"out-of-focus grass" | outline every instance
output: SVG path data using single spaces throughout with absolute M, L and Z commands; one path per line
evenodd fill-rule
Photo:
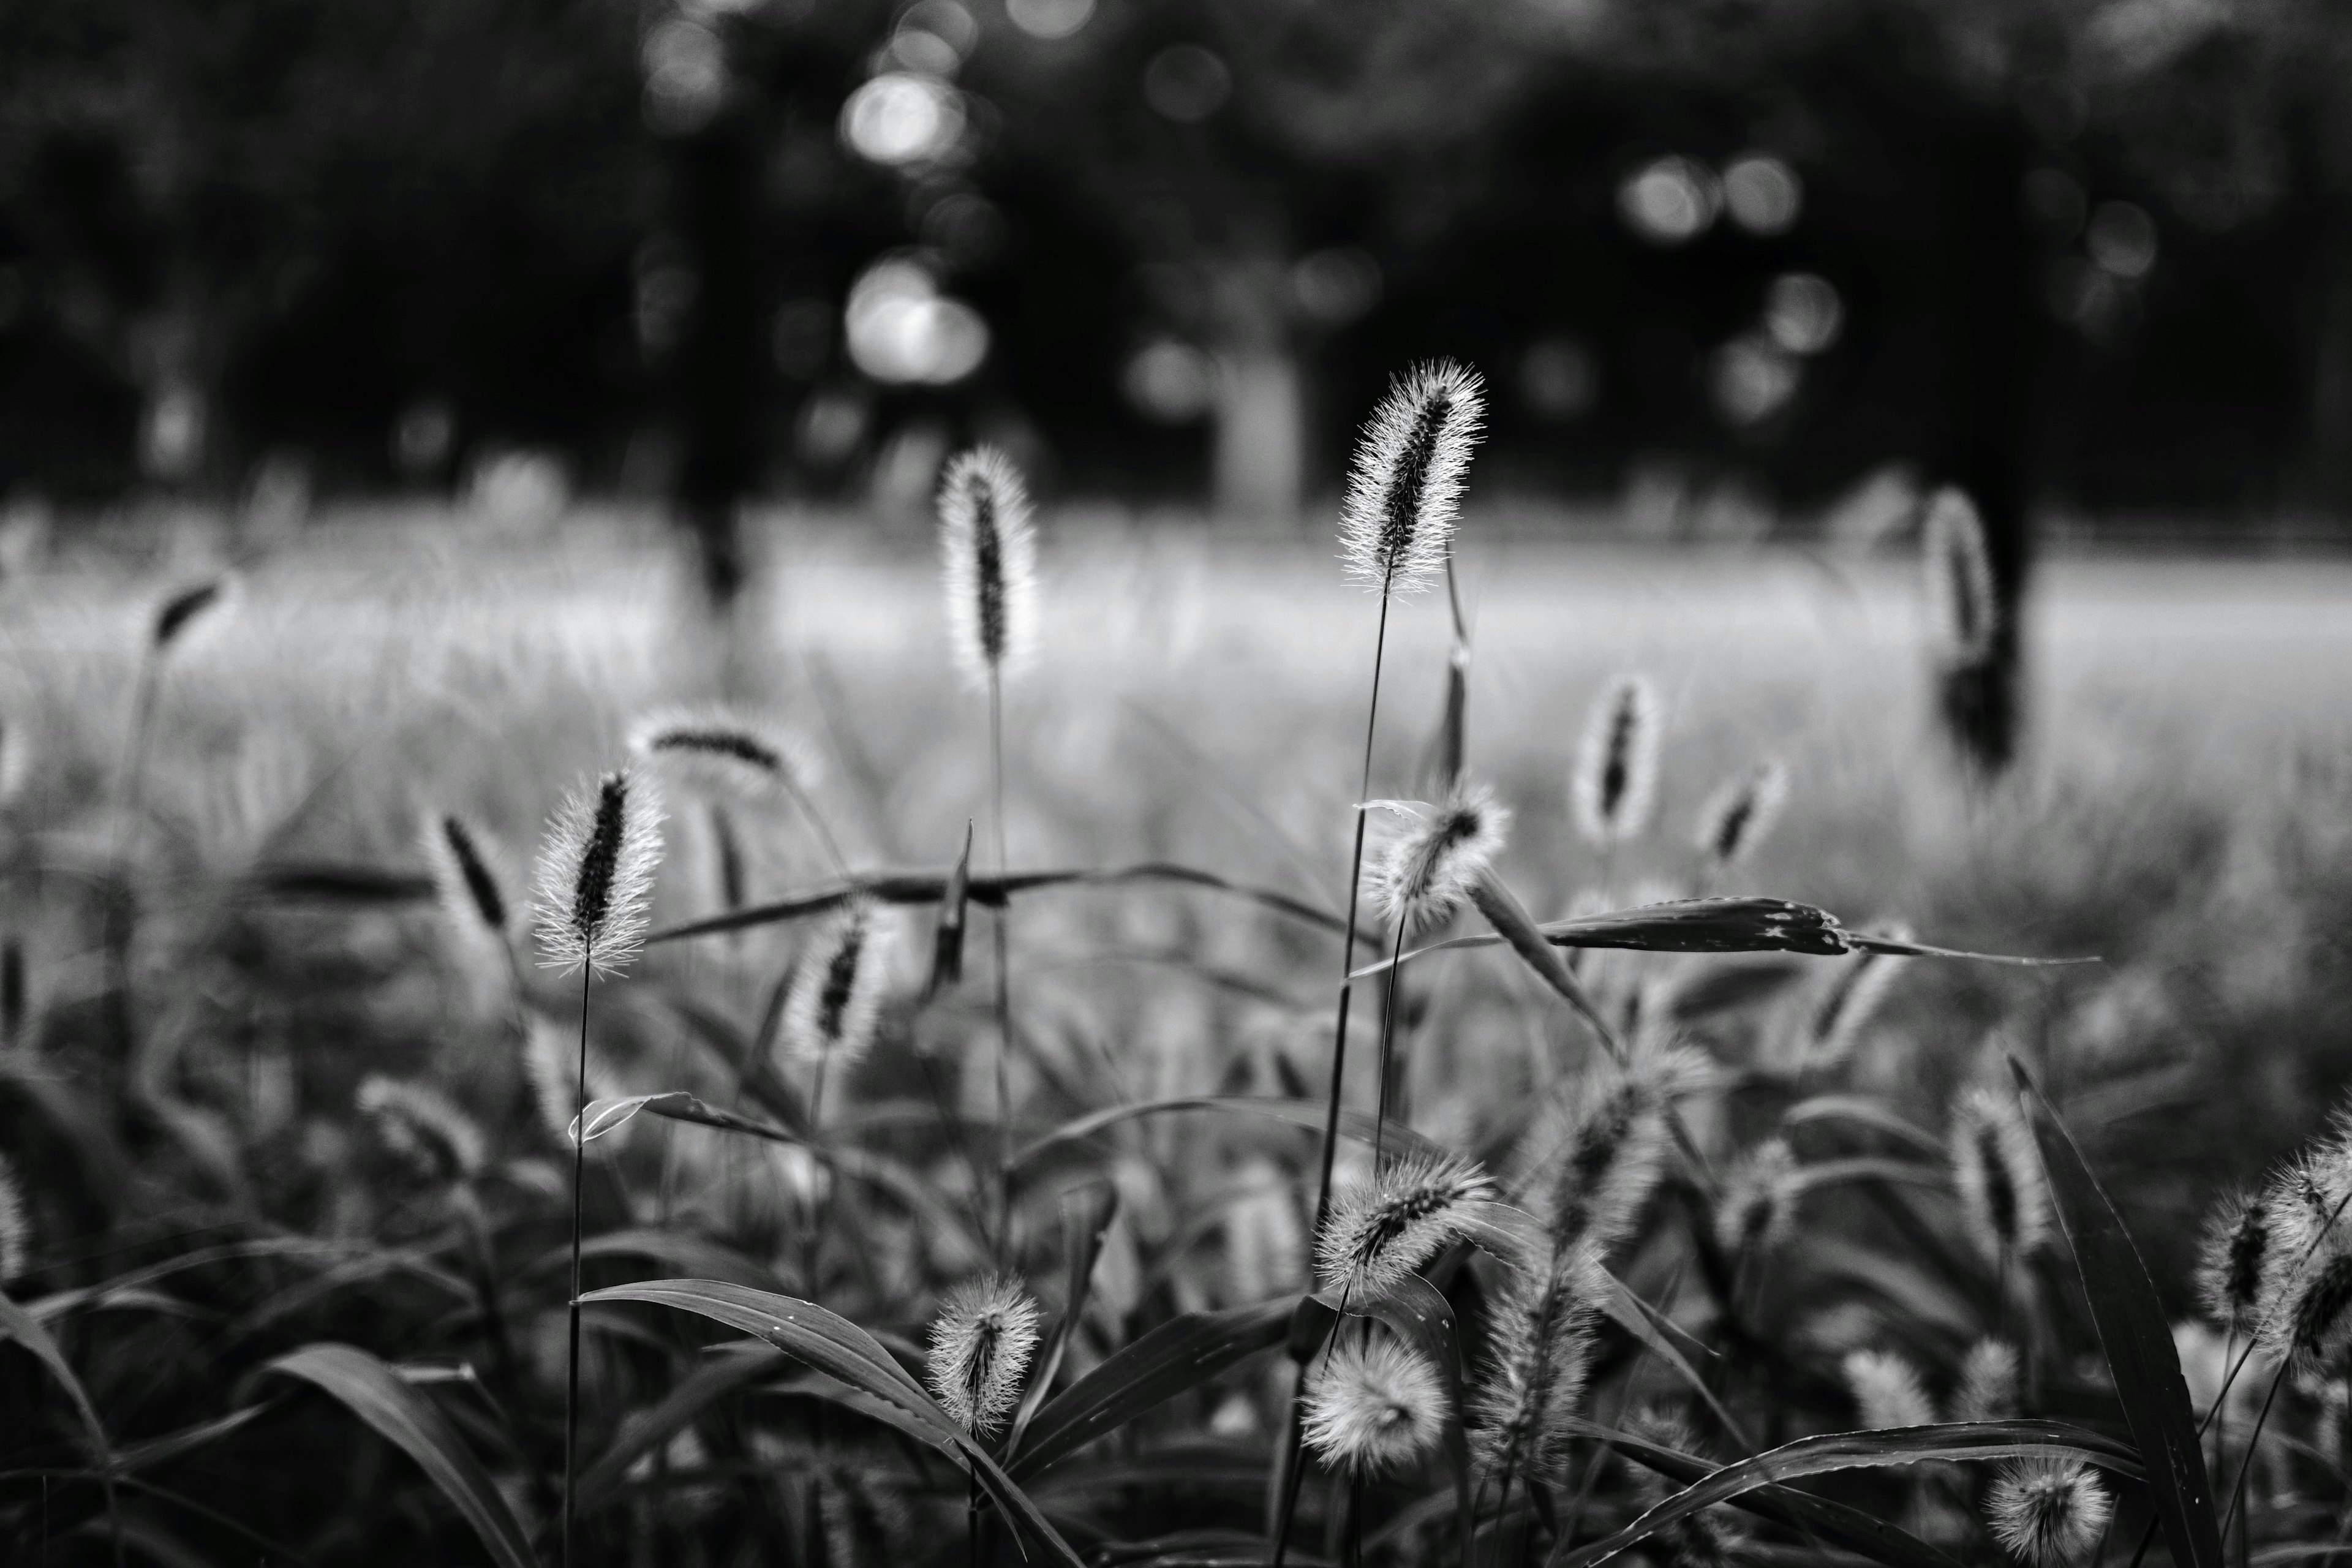
M 2214 1175 L 2251 1170 L 2306 1131 L 2352 1068 L 2352 563 L 2068 557 L 2045 563 L 2032 603 L 2032 738 L 2019 775 L 1982 799 L 1963 791 L 1928 718 L 1918 586 L 1908 559 L 1769 549 L 1688 552 L 1489 540 L 1464 534 L 1462 584 L 1475 637 L 1469 754 L 1517 812 L 1506 871 L 1546 916 L 1605 878 L 1622 899 L 1691 873 L 1687 825 L 1703 795 L 1764 752 L 1784 757 L 1796 778 L 1787 818 L 1741 881 L 1955 946 L 2105 958 L 2098 968 L 2032 972 L 1914 964 L 1873 1041 L 1864 1076 L 1939 1125 L 1944 1095 L 1996 1029 L 2075 1089 L 2142 1234 L 2174 1266 Z M 414 823 L 428 805 L 476 813 L 520 857 L 562 790 L 614 754 L 631 715 L 721 681 L 824 740 L 833 768 L 822 795 L 862 864 L 944 864 L 985 799 L 983 710 L 950 673 L 930 557 L 842 530 L 779 528 L 731 652 L 694 619 L 678 560 L 643 531 L 585 522 L 554 543 L 468 541 L 413 518 L 397 527 L 327 527 L 245 573 L 234 608 L 199 626 L 165 676 L 146 788 L 193 874 L 268 858 L 413 865 Z M 1338 900 L 1373 626 L 1370 600 L 1342 584 L 1327 547 L 1178 532 L 1048 533 L 1043 657 L 1009 706 L 1013 858 L 1024 865 L 1173 858 L 1328 902 Z M 1202 1028 L 1247 1031 L 1314 1078 L 1321 990 L 1265 968 L 1265 929 L 1208 903 L 1069 895 L 1023 912 L 1024 945 L 1086 984 L 1046 994 L 1110 1052 L 1136 1094 L 1212 1089 L 1231 1056 L 1197 1049 Z M 29 751 L 12 820 L 71 859 L 103 849 L 135 655 L 163 581 L 71 558 L 0 592 L 8 659 L 0 696 Z M 1585 702 L 1622 669 L 1648 672 L 1668 700 L 1662 816 L 1650 849 L 1603 868 L 1567 828 L 1565 772 Z M 1486 991 L 1517 981 L 1463 958 L 1438 974 L 1422 1111 L 1470 1123 L 1531 1068 Z M 1375 794 L 1412 795 L 1440 707 L 1447 621 L 1434 597 L 1396 616 Z M 334 1016 L 425 1049 L 446 1003 L 413 966 L 384 965 L 381 989 L 333 1002 Z M 716 898 L 708 824 L 689 814 L 673 826 L 661 917 L 703 913 Z M 1297 1001 L 1223 1012 L 1149 960 L 1180 944 Z M 97 984 L 87 933 L 33 931 L 47 985 Z M 821 879 L 823 862 L 793 834 L 753 865 L 754 898 Z M 399 923 L 347 921 L 332 940 L 402 943 Z M 318 932 L 289 915 L 274 929 L 295 953 Z M 290 1006 L 328 1006 L 289 981 Z

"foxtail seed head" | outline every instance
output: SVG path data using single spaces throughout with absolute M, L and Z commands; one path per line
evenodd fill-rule
M 1528 1177 L 1557 1247 L 1588 1241 L 1603 1258 L 1630 1234 L 1659 1179 L 1668 1134 L 1668 1116 L 1675 1102 L 1699 1089 L 1710 1075 L 1706 1058 L 1689 1048 L 1670 1047 L 1641 1052 L 1628 1069 L 1600 1068 L 1583 1075 L 1544 1118 L 1529 1139 Z
M 1392 842 L 1372 874 L 1372 889 L 1381 911 L 1392 927 L 1408 932 L 1439 923 L 1455 911 L 1473 882 L 1488 870 L 1504 843 L 1510 815 L 1486 785 L 1458 786 L 1444 802 Z
M 550 822 L 538 860 L 537 919 L 544 967 L 572 971 L 587 964 L 601 975 L 617 973 L 634 960 L 641 945 L 649 914 L 653 878 L 661 855 L 661 810 L 652 784 L 625 771 L 614 771 L 575 791 Z
M 1841 1366 L 1863 1429 L 1878 1430 L 1934 1425 L 1936 1416 L 1916 1369 L 1904 1357 L 1892 1351 L 1859 1349 L 1847 1353 Z
M 1420 363 L 1392 384 L 1360 435 L 1339 530 L 1348 578 L 1391 595 L 1407 595 L 1426 587 L 1443 572 L 1450 548 L 1465 475 L 1480 431 L 1485 390 L 1479 375 L 1448 360 Z
M 510 905 L 494 864 L 495 854 L 485 834 L 454 814 L 438 814 L 426 817 L 419 836 L 439 905 L 451 929 L 464 934 L 504 941 L 510 918 Z
M 954 660 L 977 690 L 1021 672 L 1033 654 L 1036 629 L 1035 545 L 1030 505 L 1020 472 L 1008 456 L 993 447 L 982 447 L 959 455 L 947 465 L 939 499 L 947 612 Z
M 888 977 L 889 928 L 881 922 L 872 903 L 860 900 L 846 906 L 805 950 L 788 992 L 779 1036 L 780 1053 L 784 1062 L 812 1067 L 827 1061 L 845 1066 L 860 1058 L 873 1043 Z
M 2114 1504 L 2105 1487 L 2083 1461 L 2070 1458 L 2012 1460 L 2004 1466 L 1987 1496 L 1987 1511 L 1994 1536 L 2015 1559 L 2032 1568 L 2064 1568 L 2084 1559 L 2105 1536 Z
M 2017 1348 L 2004 1340 L 1987 1338 L 1975 1342 L 1964 1356 L 1952 1399 L 1951 1419 L 1958 1422 L 1979 1422 L 2014 1419 L 2019 1414 L 2020 1363 Z
M 1946 487 L 1933 498 L 1925 522 L 1923 542 L 1930 596 L 1937 614 L 1942 657 L 1954 666 L 1978 663 L 1989 656 L 1996 635 L 1998 612 L 1990 557 L 1981 521 L 1974 503 L 1958 488 Z
M 159 607 L 152 626 L 150 644 L 152 651 L 160 654 L 175 642 L 194 622 L 219 605 L 227 595 L 234 579 L 224 575 L 195 584 L 175 593 Z
M 1748 858 L 1771 833 L 1785 804 L 1789 790 L 1789 773 L 1783 763 L 1770 758 L 1743 774 L 1726 781 L 1703 805 L 1696 820 L 1696 847 L 1717 871 L 1731 870 Z
M 13 1167 L 5 1156 L 0 1156 L 0 1285 L 14 1280 L 24 1273 L 29 1262 L 30 1226 L 23 1194 Z
M 795 736 L 719 708 L 657 713 L 639 721 L 630 732 L 629 749 L 640 760 L 710 794 L 757 803 L 793 790 L 811 787 L 817 770 L 806 746 Z
M 1717 1244 L 1734 1258 L 1758 1258 L 1769 1253 L 1789 1228 L 1796 1206 L 1800 1168 L 1792 1149 L 1783 1139 L 1774 1138 L 1757 1145 L 1727 1177 L 1715 1215 Z
M 1496 1307 L 1488 1355 L 1488 1374 L 1477 1388 L 1475 1443 L 1481 1463 L 1495 1471 L 1557 1479 L 1566 1468 L 1572 1420 L 1586 1381 L 1593 1317 L 1605 1287 L 1599 1256 L 1589 1245 L 1548 1247 L 1538 1267 L 1513 1270 Z
M 1442 1434 L 1448 1403 L 1438 1373 L 1424 1357 L 1392 1338 L 1379 1334 L 1368 1343 L 1351 1340 L 1332 1347 L 1307 1388 L 1303 1426 L 1303 1439 L 1324 1462 L 1355 1475 L 1375 1475 L 1401 1468 L 1433 1449 Z
M 2272 1225 L 2267 1196 L 2263 1194 L 2240 1191 L 2225 1194 L 2208 1218 L 2200 1248 L 2196 1281 L 2200 1300 L 2210 1321 L 2220 1328 L 2243 1330 L 2256 1320 L 2266 1258 L 2271 1247 Z
M 1015 1281 L 998 1276 L 964 1282 L 950 1292 L 931 1330 L 927 1370 L 932 1391 L 950 1417 L 972 1436 L 992 1436 L 1018 1403 L 1024 1376 L 1038 1339 L 1039 1309 Z
M 1963 1096 L 1957 1109 L 1951 1136 L 1952 1174 L 1969 1227 L 1986 1258 L 1995 1261 L 2018 1259 L 2042 1247 L 2051 1232 L 2051 1203 L 2032 1135 L 2013 1096 L 1979 1086 Z
M 1875 951 L 1865 951 L 1838 962 L 1827 976 L 1817 997 L 1804 1012 L 1797 1053 L 1800 1067 L 1821 1068 L 1838 1067 L 1851 1059 L 1864 1034 L 1905 970 L 1906 959 Z M 1906 940 L 1909 929 L 1898 921 L 1885 925 L 1885 934 Z
M 1382 1298 L 1444 1247 L 1470 1235 L 1493 1201 L 1493 1185 L 1476 1164 L 1454 1155 L 1414 1155 L 1397 1159 L 1375 1178 L 1337 1194 L 1315 1248 L 1319 1282 L 1326 1290 L 1345 1291 L 1359 1301 Z
M 355 1109 L 373 1122 L 384 1146 L 430 1177 L 469 1177 L 480 1173 L 486 1162 L 488 1142 L 479 1127 L 444 1094 L 425 1084 L 372 1074 L 360 1084 L 354 1099 Z
M 1648 828 L 1655 805 L 1660 724 L 1658 699 L 1649 682 L 1636 675 L 1616 680 L 1591 708 L 1571 773 L 1571 803 L 1578 830 L 1587 842 L 1598 847 L 1612 847 L 1640 837 Z

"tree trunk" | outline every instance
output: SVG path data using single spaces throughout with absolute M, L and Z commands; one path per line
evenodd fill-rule
M 2019 200 L 2031 148 L 2005 118 L 1990 117 L 1969 132 L 1962 165 L 1963 247 L 1957 327 L 1961 371 L 1943 467 L 1975 502 L 1985 531 L 1997 611 L 1990 656 L 1948 671 L 1940 695 L 1942 720 L 1960 752 L 1981 776 L 1998 776 L 2015 759 L 2021 721 L 2022 647 L 2020 621 L 2031 560 L 2030 506 L 2032 350 L 2034 335 L 2030 249 Z
M 678 140 L 675 161 L 678 223 L 696 276 L 694 301 L 676 363 L 676 388 L 684 443 L 677 502 L 697 546 L 702 582 L 712 610 L 723 616 L 730 610 L 747 575 L 738 525 L 739 504 L 754 481 L 757 461 L 755 403 L 763 333 L 760 331 L 754 201 L 759 160 L 750 128 L 732 114 L 721 114 L 710 125 Z

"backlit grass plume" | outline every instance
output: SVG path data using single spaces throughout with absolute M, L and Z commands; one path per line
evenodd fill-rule
M 2251 1327 L 2257 1318 L 2266 1260 L 2270 1250 L 2273 1226 L 2266 1193 L 2239 1191 L 2226 1194 L 2209 1216 L 2199 1249 L 2196 1282 L 2200 1302 L 2217 1327 L 2242 1331 Z
M 1866 951 L 1838 962 L 1805 1013 L 1796 1054 L 1799 1068 L 1820 1069 L 1839 1067 L 1851 1059 L 1865 1029 L 1875 1016 L 1909 961 L 1883 952 Z M 1877 928 L 1898 939 L 1908 939 L 1909 929 L 1897 921 Z
M 661 808 L 650 782 L 625 771 L 614 771 L 573 792 L 551 819 L 542 842 L 537 870 L 537 922 L 543 966 L 568 972 L 586 967 L 600 975 L 619 973 L 637 955 L 647 923 L 654 875 L 661 854 Z
M 2032 1132 L 2013 1096 L 1979 1086 L 1964 1094 L 1956 1108 L 1950 1142 L 1953 1178 L 1969 1231 L 1985 1258 L 1998 1263 L 2013 1262 L 2038 1249 L 2051 1236 L 2052 1206 Z
M 1387 595 L 1408 595 L 1432 584 L 1444 570 L 1468 465 L 1482 426 L 1484 386 L 1478 374 L 1447 360 L 1420 363 L 1393 384 L 1362 431 L 1342 509 L 1339 537 L 1348 576 Z
M 1315 1247 L 1318 1275 L 1323 1289 L 1346 1292 L 1360 1301 L 1383 1297 L 1444 1247 L 1472 1235 L 1495 1198 L 1492 1182 L 1475 1163 L 1454 1155 L 1411 1155 L 1396 1159 L 1375 1178 L 1337 1194 Z
M 931 1389 L 943 1409 L 965 1432 L 982 1439 L 992 1436 L 1019 1402 L 1023 1380 L 1038 1339 L 1039 1309 L 1015 1281 L 998 1276 L 966 1282 L 949 1293 L 930 1331 L 927 1372 Z
M 475 1176 L 485 1167 L 488 1143 L 480 1128 L 444 1094 L 427 1085 L 372 1074 L 362 1081 L 355 1094 L 354 1108 L 375 1126 L 377 1136 L 386 1148 L 427 1175 L 444 1178 Z
M 1934 1425 L 1937 1416 L 1916 1366 L 1899 1353 L 1887 1350 L 1858 1349 L 1847 1353 L 1840 1367 L 1857 1412 L 1859 1429 L 1875 1430 Z
M 1400 933 L 1425 929 L 1453 915 L 1473 882 L 1487 871 L 1503 846 L 1510 815 L 1486 785 L 1461 786 L 1391 843 L 1373 874 L 1373 893 L 1383 918 Z
M 1610 848 L 1642 836 L 1649 827 L 1655 804 L 1660 723 L 1658 699 L 1648 681 L 1635 675 L 1616 680 L 1590 709 L 1570 776 L 1571 804 L 1578 832 L 1595 847 Z
M 628 748 L 638 759 L 708 793 L 753 802 L 775 798 L 814 784 L 817 770 L 814 758 L 797 737 L 719 708 L 664 711 L 647 716 L 632 727 Z
M 1603 1258 L 1631 1234 L 1661 1174 L 1672 1106 L 1711 1077 L 1706 1058 L 1685 1047 L 1666 1047 L 1640 1053 L 1628 1069 L 1590 1072 L 1574 1080 L 1566 1097 L 1546 1114 L 1528 1141 L 1525 1184 L 1558 1246 L 1589 1241 Z
M 1696 820 L 1695 841 L 1709 869 L 1717 873 L 1733 869 L 1752 856 L 1776 826 L 1789 793 L 1789 773 L 1785 764 L 1772 758 L 1724 783 L 1704 802 Z
M 2088 1466 L 2075 1458 L 2017 1459 L 2003 1466 L 1985 1499 L 1987 1516 L 1994 1537 L 2011 1556 L 2030 1568 L 2062 1568 L 2084 1561 L 2104 1537 L 2113 1511 L 2113 1499 Z
M 1959 489 L 1946 487 L 1932 499 L 1924 525 L 1923 549 L 1930 600 L 1938 627 L 1939 653 L 1948 665 L 1962 666 L 1979 663 L 1990 656 L 1996 634 L 1998 611 L 1989 552 L 1981 521 L 1974 504 Z
M 1486 1371 L 1476 1390 L 1475 1441 L 1479 1460 L 1507 1486 L 1515 1475 L 1555 1483 L 1564 1478 L 1572 1432 L 1569 1427 L 1585 1387 L 1593 1319 L 1606 1284 L 1598 1256 L 1588 1244 L 1547 1247 L 1539 1268 L 1514 1270 L 1493 1309 Z
M 2015 1418 L 2020 1413 L 2020 1359 L 2016 1346 L 2001 1339 L 1987 1338 L 1975 1342 L 1964 1355 L 1951 1401 L 1950 1418 L 1957 1422 L 2000 1421 Z
M 1750 1259 L 1769 1252 L 1789 1228 L 1796 1206 L 1800 1167 L 1792 1150 L 1784 1140 L 1774 1138 L 1762 1142 L 1748 1153 L 1727 1177 L 1716 1207 L 1715 1221 L 1717 1243 L 1727 1255 Z
M 1326 1464 L 1356 1476 L 1372 1476 L 1399 1470 L 1433 1450 L 1442 1436 L 1447 1413 L 1446 1392 L 1436 1370 L 1422 1354 L 1383 1333 L 1366 1342 L 1353 1340 L 1334 1345 L 1310 1380 L 1307 1392 L 1303 1435 L 1307 1445 Z
M 13 1166 L 5 1156 L 0 1156 L 0 1285 L 17 1279 L 26 1270 L 29 1258 L 30 1226 L 23 1193 Z
M 1034 537 L 1025 484 L 1012 459 L 994 447 L 982 447 L 958 455 L 946 467 L 939 499 L 947 612 L 954 660 L 977 689 L 1019 674 L 1033 654 L 1037 626 Z
M 850 903 L 814 938 L 803 954 L 787 994 L 779 1037 L 780 1054 L 784 1062 L 807 1067 L 847 1066 L 862 1057 L 873 1042 L 888 979 L 889 931 L 870 902 L 860 900 Z
M 419 837 L 441 910 L 453 931 L 503 943 L 509 932 L 512 909 L 496 866 L 496 851 L 482 831 L 454 814 L 435 814 L 425 819 Z

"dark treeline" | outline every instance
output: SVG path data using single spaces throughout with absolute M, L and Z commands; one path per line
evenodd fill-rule
M 1350 425 L 1402 362 L 1440 352 L 1475 362 L 1494 384 L 1488 489 L 1612 491 L 1654 467 L 1802 504 L 1893 458 L 1970 486 L 1995 525 L 2035 499 L 2242 515 L 2352 504 L 2352 117 L 2344 99 L 2352 25 L 2313 0 L 2242 13 L 2177 0 L 2011 0 L 1980 8 L 1850 0 L 1777 5 L 1496 0 L 19 0 L 0 12 L 0 489 L 83 500 L 155 483 L 232 494 L 270 454 L 291 455 L 329 489 L 443 486 L 503 446 L 554 447 L 586 483 L 668 493 L 715 532 L 737 494 L 845 494 L 975 434 L 1007 440 L 1062 491 L 1200 500 L 1270 516 L 1329 486 Z

